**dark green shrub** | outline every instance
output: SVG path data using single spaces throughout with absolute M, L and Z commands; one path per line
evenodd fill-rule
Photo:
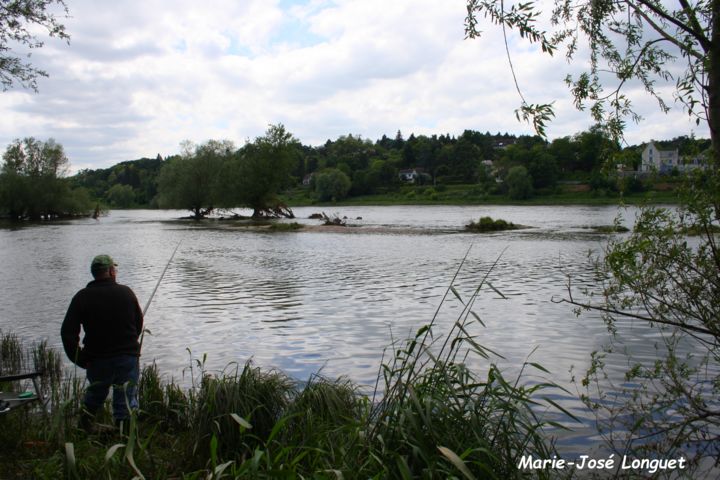
M 480 218 L 478 222 L 471 221 L 470 223 L 465 226 L 465 230 L 480 233 L 515 229 L 522 228 L 521 226 L 506 221 L 502 219 L 495 220 L 488 216 Z

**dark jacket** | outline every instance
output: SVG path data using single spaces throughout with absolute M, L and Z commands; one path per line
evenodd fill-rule
M 142 331 L 143 317 L 137 298 L 129 287 L 117 283 L 111 277 L 90 282 L 86 287 L 78 292 L 72 299 L 61 328 L 61 335 L 65 352 L 72 361 L 84 369 L 93 359 L 124 355 L 140 355 L 140 345 L 138 339 Z M 78 344 L 81 325 L 84 331 L 83 348 Z

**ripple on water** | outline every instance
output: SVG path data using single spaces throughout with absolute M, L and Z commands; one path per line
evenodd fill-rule
M 58 329 L 71 296 L 88 281 L 88 258 L 103 251 L 118 259 L 120 280 L 133 288 L 144 306 L 177 243 L 183 241 L 152 303 L 145 323 L 152 333 L 145 338 L 143 361 L 157 360 L 160 370 L 187 383 L 191 359 L 201 360 L 206 353 L 205 367 L 216 371 L 251 360 L 262 366 L 280 368 L 300 380 L 320 370 L 327 376 L 345 375 L 372 388 L 382 356 L 392 341 L 409 337 L 431 320 L 443 296 L 449 295 L 436 320 L 436 338 L 451 329 L 464 307 L 446 288 L 465 256 L 465 262 L 455 281 L 456 291 L 467 302 L 480 284 L 484 284 L 472 308 L 486 326 L 469 317 L 478 342 L 502 354 L 505 359 L 494 359 L 510 376 L 529 358 L 551 370 L 550 378 L 574 393 L 571 370 L 582 373 L 589 367 L 590 355 L 608 341 L 606 328 L 597 315 L 575 316 L 570 305 L 551 301 L 567 296 L 567 277 L 572 276 L 574 293 L 594 285 L 588 251 L 601 252 L 608 235 L 592 233 L 587 227 L 612 224 L 617 211 L 607 207 L 341 207 L 348 218 L 363 217 L 362 226 L 414 229 L 413 235 L 400 230 L 392 234 L 301 232 L 279 235 L 254 233 L 222 225 L 211 228 L 172 221 L 180 212 L 154 211 L 115 212 L 100 222 L 69 222 L 65 224 L 0 231 L 0 277 L 4 298 L 0 310 L 0 327 L 30 338 L 45 337 L 59 348 Z M 559 439 L 564 448 L 600 443 L 589 427 L 594 419 L 572 393 L 557 391 L 550 397 L 582 419 L 586 428 Z M 485 215 L 533 227 L 526 230 L 488 235 L 454 234 L 470 220 Z M 641 359 L 653 359 L 656 333 L 640 324 L 620 324 L 627 336 L 626 344 Z M 607 359 L 610 370 L 619 375 L 627 366 L 619 356 Z M 482 373 L 487 367 L 487 360 L 470 359 L 471 365 Z M 315 208 L 296 209 L 297 217 L 307 217 Z

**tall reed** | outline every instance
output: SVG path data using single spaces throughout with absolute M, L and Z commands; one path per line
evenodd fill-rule
M 537 397 L 541 390 L 556 386 L 548 383 L 529 386 L 523 385 L 523 374 L 526 367 L 546 371 L 535 363 L 526 363 L 518 376 L 509 381 L 491 360 L 493 356 L 501 357 L 478 343 L 473 331 L 485 325 L 472 308 L 483 287 L 503 295 L 488 282 L 492 266 L 468 300 L 463 299 L 454 284 L 461 268 L 461 264 L 431 322 L 419 329 L 415 336 L 394 350 L 391 359 L 382 365 L 378 383 L 385 396 L 375 407 L 368 427 L 370 447 L 378 461 L 375 467 L 392 478 L 443 478 L 460 475 L 469 478 L 511 478 L 524 475 L 517 469 L 522 454 L 532 453 L 542 458 L 551 458 L 554 452 L 551 442 L 543 434 L 544 421 L 535 413 L 539 404 Z M 464 307 L 444 337 L 438 334 L 437 318 L 451 293 Z M 487 363 L 487 373 L 481 374 L 469 368 L 468 362 L 473 356 Z

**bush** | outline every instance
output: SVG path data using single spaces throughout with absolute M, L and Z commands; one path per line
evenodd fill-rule
M 522 227 L 502 219 L 495 220 L 488 216 L 480 218 L 478 222 L 472 221 L 464 227 L 468 231 L 482 233 L 487 232 L 518 229 Z
M 351 186 L 351 180 L 346 174 L 339 170 L 335 169 L 328 169 L 315 175 L 315 191 L 320 201 L 339 200 L 345 197 L 349 191 Z
M 521 200 L 529 198 L 532 196 L 533 190 L 532 184 L 533 184 L 532 178 L 525 167 L 519 166 L 515 166 L 510 169 L 505 180 L 505 184 L 507 188 L 509 197 L 515 200 Z

